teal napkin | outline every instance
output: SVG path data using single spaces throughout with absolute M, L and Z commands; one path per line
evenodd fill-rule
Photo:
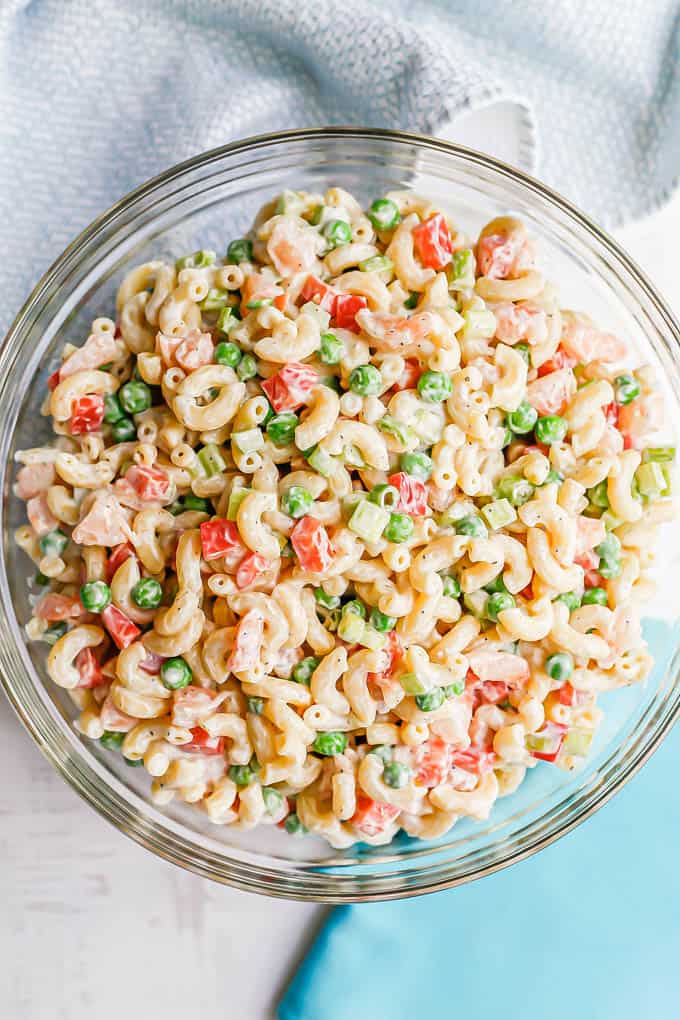
M 411 900 L 342 907 L 334 910 L 280 1004 L 277 1020 L 500 1020 L 676 1020 L 680 1014 L 680 811 L 677 776 L 680 757 L 680 732 L 676 729 L 641 772 L 593 818 L 536 856 L 497 874 L 456 889 Z

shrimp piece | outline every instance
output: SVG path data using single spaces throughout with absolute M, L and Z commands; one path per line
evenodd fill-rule
M 113 702 L 110 695 L 108 694 L 101 707 L 100 714 L 100 721 L 105 731 L 112 732 L 127 732 L 137 725 L 139 720 L 120 711 Z
M 487 650 L 471 651 L 467 656 L 469 667 L 478 679 L 484 683 L 489 681 L 520 685 L 528 681 L 529 677 L 529 667 L 525 659 L 520 656 L 511 653 Z
M 55 482 L 56 476 L 54 463 L 35 463 L 23 466 L 18 473 L 15 489 L 15 493 L 19 498 L 27 500 L 37 496 L 48 489 Z
M 86 613 L 78 598 L 54 593 L 49 593 L 43 597 L 34 609 L 34 615 L 40 619 L 52 622 L 79 618 Z
M 112 493 L 99 491 L 96 496 L 89 511 L 82 519 L 73 531 L 73 541 L 80 545 L 99 545 L 112 547 L 129 541 L 132 533 L 124 512 L 119 502 Z
M 51 512 L 47 503 L 45 492 L 40 493 L 27 501 L 27 515 L 31 525 L 36 534 L 40 537 L 54 530 L 58 527 L 58 522 Z
M 194 685 L 190 685 L 175 692 L 172 716 L 173 725 L 191 729 L 201 721 L 212 715 L 227 697 L 229 692 L 225 691 L 218 693 Z
M 499 303 L 492 308 L 496 319 L 496 337 L 507 344 L 512 345 L 525 340 L 531 345 L 544 343 L 548 336 L 548 325 L 546 312 L 542 309 L 529 302 L 515 304 L 509 301 Z
M 633 401 L 629 404 L 619 407 L 618 418 L 618 429 L 627 441 L 627 446 L 637 449 L 641 449 L 645 446 L 648 435 L 658 430 L 663 425 L 663 399 L 660 393 L 649 393 Z
M 263 640 L 264 630 L 264 618 L 261 612 L 255 609 L 250 609 L 241 619 L 235 632 L 233 649 L 226 664 L 228 669 L 232 672 L 240 672 L 254 668 L 258 664 L 260 649 Z
M 419 312 L 410 317 L 402 317 L 384 312 L 374 312 L 364 309 L 357 313 L 356 320 L 363 331 L 375 341 L 372 345 L 379 351 L 400 352 L 413 345 L 421 345 L 430 335 L 441 331 L 441 324 L 432 312 Z
M 580 362 L 589 363 L 594 361 L 607 362 L 617 362 L 625 358 L 627 351 L 625 343 L 613 334 L 602 332 L 593 327 L 586 317 L 573 313 L 566 313 L 564 317 L 564 322 L 561 340 L 561 347 L 569 355 L 575 358 Z
M 526 399 L 541 415 L 550 415 L 561 414 L 573 396 L 576 391 L 576 378 L 570 369 L 565 368 L 538 378 L 528 385 Z
M 191 372 L 201 367 L 212 363 L 214 354 L 214 347 L 211 335 L 207 333 L 202 333 L 198 330 L 192 330 L 185 338 L 181 340 L 174 353 L 176 363 L 186 372 Z
M 284 277 L 311 270 L 316 262 L 316 251 L 317 237 L 312 231 L 287 218 L 282 218 L 275 226 L 267 243 L 267 252 L 278 274 Z
M 118 344 L 111 334 L 91 334 L 84 345 L 76 350 L 64 361 L 59 370 L 59 381 L 61 381 L 74 373 L 89 369 L 97 369 L 101 366 L 117 359 L 120 355 Z

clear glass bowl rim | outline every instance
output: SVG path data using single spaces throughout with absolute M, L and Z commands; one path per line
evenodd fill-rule
M 0 649 L 0 680 L 11 705 L 40 750 L 74 790 L 115 827 L 158 856 L 204 877 L 245 890 L 277 897 L 333 903 L 361 902 L 404 898 L 448 888 L 491 874 L 531 856 L 576 827 L 604 805 L 643 765 L 667 735 L 680 714 L 680 695 L 665 711 L 633 759 L 620 765 L 604 790 L 546 834 L 473 871 L 452 877 L 438 869 L 429 883 L 421 874 L 416 885 L 404 887 L 398 869 L 381 879 L 348 875 L 346 882 L 336 873 L 288 876 L 247 859 L 231 859 L 226 854 L 220 860 L 173 827 L 165 828 L 146 816 L 103 779 L 84 749 L 69 743 L 40 700 L 29 700 L 12 673 L 18 669 L 29 691 L 33 681 L 11 641 Z M 231 155 L 241 155 L 278 144 L 345 140 L 393 142 L 460 157 L 528 190 L 560 210 L 570 221 L 605 248 L 622 270 L 631 277 L 663 324 L 664 336 L 672 338 L 676 370 L 680 367 L 680 326 L 651 282 L 615 240 L 566 199 L 531 176 L 495 158 L 463 146 L 413 133 L 363 127 L 321 127 L 263 134 L 236 141 L 199 154 L 173 166 L 134 189 L 98 217 L 75 238 L 38 281 L 10 327 L 0 350 L 0 386 L 3 390 L 29 330 L 62 281 L 82 268 L 80 260 L 107 230 L 112 238 L 126 224 L 125 213 L 142 200 L 151 198 L 170 183 Z M 3 555 L 0 582 L 4 605 L 11 604 Z

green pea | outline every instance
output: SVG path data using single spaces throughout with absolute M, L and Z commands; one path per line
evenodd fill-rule
M 551 655 L 545 661 L 545 669 L 548 675 L 553 679 L 560 682 L 565 682 L 571 677 L 574 667 L 573 657 L 568 653 L 561 652 Z
M 570 613 L 574 611 L 581 606 L 581 597 L 576 594 L 575 592 L 571 591 L 559 595 L 555 600 L 556 601 L 564 603 L 567 607 Z
M 66 634 L 68 627 L 65 621 L 60 621 L 50 625 L 44 633 L 43 638 L 48 644 L 53 645 L 55 644 L 57 640 Z
M 135 768 L 140 767 L 144 765 L 143 759 L 131 759 L 123 756 L 123 760 L 126 766 Z
M 556 415 L 551 415 L 538 418 L 534 431 L 537 442 L 547 445 L 563 441 L 568 431 L 568 424 L 566 420 L 560 416 Z
M 320 664 L 320 659 L 313 656 L 309 656 L 304 658 L 296 664 L 291 673 L 291 681 L 309 686 L 314 672 Z
M 257 375 L 257 363 L 255 357 L 250 354 L 245 354 L 241 359 L 236 368 L 236 374 L 241 381 L 245 381 Z
M 515 607 L 515 600 L 512 595 L 501 592 L 497 592 L 490 595 L 486 604 L 486 615 L 492 622 L 497 622 L 499 613 Z
M 129 417 L 125 417 L 111 425 L 111 434 L 112 438 L 116 443 L 132 441 L 137 438 L 137 431 L 134 422 Z
M 514 350 L 522 356 L 526 363 L 528 367 L 531 367 L 531 354 L 529 344 L 522 342 L 514 345 Z
M 113 393 L 104 395 L 104 422 L 108 424 L 113 424 L 124 418 L 124 412 L 117 395 Z
M 411 517 L 405 513 L 397 512 L 393 512 L 383 532 L 383 536 L 388 542 L 395 543 L 400 543 L 409 539 L 414 531 L 414 523 Z
M 461 587 L 457 578 L 450 575 L 448 575 L 443 578 L 443 593 L 444 597 L 457 598 L 461 595 Z
M 294 812 L 287 816 L 284 823 L 284 828 L 286 832 L 292 835 L 303 835 L 308 832 L 307 828 L 302 824 L 297 814 Z
M 108 750 L 120 750 L 122 746 L 125 737 L 125 733 L 119 732 L 105 731 L 99 739 L 101 745 Z
M 370 623 L 373 628 L 380 632 L 387 632 L 393 630 L 397 623 L 397 619 L 381 612 L 380 610 L 373 608 L 370 615 Z
M 386 764 L 392 760 L 393 748 L 389 745 L 382 744 L 369 747 L 367 753 L 374 754 L 382 759 L 382 761 Z
M 294 518 L 299 518 L 305 516 L 311 508 L 314 501 L 312 494 L 302 486 L 298 485 L 292 485 L 281 495 L 281 506 L 284 513 Z
M 325 364 L 336 364 L 340 362 L 343 356 L 345 348 L 343 341 L 331 333 L 325 333 L 321 335 L 319 353 L 320 360 Z
M 193 511 L 211 514 L 213 513 L 213 508 L 210 500 L 205 498 L 199 497 L 192 493 L 188 493 L 183 498 L 184 509 L 188 511 Z
M 446 699 L 446 695 L 441 687 L 436 687 L 434 690 L 425 694 L 416 695 L 415 702 L 418 708 L 422 711 L 427 712 L 436 710 L 443 704 Z
M 350 243 L 352 238 L 352 233 L 350 225 L 346 221 L 337 219 L 326 222 L 322 232 L 328 243 L 330 248 L 333 248 Z
M 368 497 L 370 501 L 386 509 L 392 509 L 398 505 L 400 498 L 399 492 L 396 487 L 388 484 L 380 484 L 373 487 Z
M 459 696 L 465 692 L 465 679 L 462 678 L 442 688 L 447 699 Z
M 242 353 L 239 347 L 235 343 L 229 342 L 221 342 L 216 345 L 214 352 L 214 359 L 215 363 L 233 368 L 237 367 L 242 357 Z
M 350 374 L 349 379 L 349 387 L 353 392 L 363 396 L 376 395 L 380 392 L 382 385 L 382 378 L 378 369 L 374 366 L 370 364 L 366 364 L 355 367 Z
M 496 491 L 498 498 L 507 498 L 513 507 L 518 507 L 529 501 L 533 497 L 534 491 L 534 487 L 529 481 L 518 475 L 505 475 L 499 482 L 497 486 Z
M 417 292 L 412 292 L 409 296 L 404 302 L 404 307 L 410 310 L 416 308 L 419 300 L 420 296 Z
M 292 412 L 282 412 L 270 418 L 266 425 L 266 433 L 273 443 L 277 446 L 285 446 L 294 442 L 295 434 L 295 430 L 299 422 L 298 416 Z
M 406 473 L 423 481 L 427 481 L 431 476 L 433 468 L 433 461 L 426 453 L 415 451 L 417 452 L 407 452 L 401 454 L 399 464 L 401 470 Z
M 326 593 L 322 587 L 318 587 L 314 589 L 314 596 L 317 604 L 328 610 L 332 610 L 337 608 L 341 605 L 341 600 L 339 596 L 332 596 Z
M 342 615 L 351 614 L 356 615 L 363 619 L 366 619 L 367 613 L 366 608 L 362 602 L 356 598 L 345 603 L 342 607 Z
M 147 384 L 141 381 L 131 380 L 123 385 L 119 391 L 119 400 L 124 410 L 131 415 L 141 413 L 151 407 L 152 400 L 151 389 Z
M 246 702 L 247 711 L 256 715 L 261 715 L 264 705 L 264 699 L 259 697 L 247 697 Z
M 45 586 L 50 585 L 51 579 L 41 572 L 42 571 L 37 571 L 34 577 L 34 584 L 41 586 Z
M 228 770 L 228 776 L 238 787 L 247 787 L 254 779 L 254 772 L 249 765 L 231 765 Z
M 111 601 L 111 590 L 109 586 L 106 582 L 100 580 L 86 583 L 80 588 L 80 600 L 83 606 L 87 611 L 98 613 L 107 607 Z
M 455 526 L 457 534 L 483 538 L 488 537 L 488 531 L 484 523 L 481 518 L 475 515 L 469 515 L 457 521 Z
M 632 375 L 627 373 L 615 377 L 615 401 L 620 405 L 626 405 L 630 403 L 639 396 L 641 391 L 639 381 Z
M 243 262 L 252 262 L 253 254 L 253 246 L 250 240 L 243 238 L 233 240 L 228 246 L 227 253 L 227 262 L 231 264 L 239 264 Z
M 583 605 L 599 605 L 606 606 L 608 602 L 608 598 L 606 590 L 601 587 L 593 587 L 584 592 L 581 603 Z
M 393 230 L 397 226 L 401 219 L 401 215 L 397 206 L 392 200 L 384 198 L 374 200 L 367 213 L 369 219 L 375 230 L 381 232 Z
M 161 584 L 155 579 L 150 577 L 146 577 L 139 580 L 131 589 L 131 596 L 136 605 L 143 609 L 155 609 L 160 605 L 163 595 L 163 590 Z
M 419 393 L 423 400 L 434 403 L 446 400 L 452 394 L 452 383 L 450 377 L 442 372 L 427 370 L 418 378 L 417 388 Z
M 59 557 L 64 552 L 69 540 L 61 531 L 55 530 L 41 537 L 38 542 L 41 553 L 45 556 L 50 556 Z
M 520 434 L 525 434 L 530 432 L 534 427 L 538 418 L 538 414 L 535 408 L 524 400 L 517 409 L 508 413 L 506 419 L 507 426 L 513 433 Z
M 184 658 L 179 656 L 169 658 L 163 662 L 160 673 L 163 684 L 169 690 L 178 690 L 184 688 L 190 684 L 192 680 L 192 671 L 189 665 Z
M 383 779 L 386 785 L 395 789 L 400 789 L 406 786 L 410 779 L 411 771 L 407 766 L 397 761 L 392 761 L 385 764 L 383 771 Z
M 348 740 L 346 734 L 342 732 L 319 732 L 312 745 L 313 750 L 319 754 L 326 756 L 330 756 L 343 753 L 346 749 Z
M 609 579 L 618 576 L 621 571 L 621 562 L 620 558 L 621 548 L 621 544 L 617 536 L 609 532 L 604 541 L 595 547 L 595 552 L 600 558 L 598 569 L 599 573 L 605 578 Z

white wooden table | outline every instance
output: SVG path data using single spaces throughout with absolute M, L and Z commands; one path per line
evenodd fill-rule
M 48 765 L 0 697 L 0 1020 L 117 1020 L 130 1015 L 136 1020 L 183 1020 L 207 1016 L 227 1020 L 267 1020 L 274 1017 L 276 1000 L 323 919 L 323 907 L 261 898 L 212 884 L 158 860 L 109 826 L 81 801 Z M 620 239 L 680 312 L 676 238 L 680 236 L 680 197 L 661 213 L 620 233 Z

